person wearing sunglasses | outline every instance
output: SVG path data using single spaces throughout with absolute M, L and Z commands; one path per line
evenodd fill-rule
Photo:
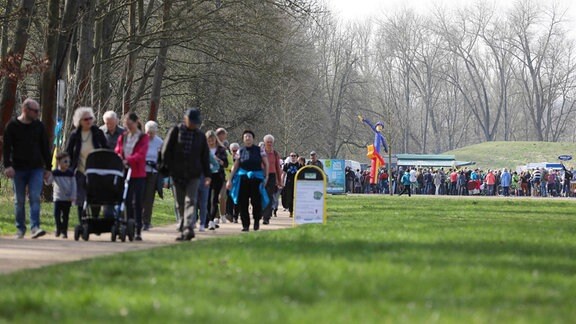
M 103 132 L 94 123 L 94 113 L 92 107 L 80 107 L 75 110 L 73 117 L 73 125 L 75 128 L 70 134 L 66 150 L 70 157 L 70 168 L 74 170 L 77 183 L 77 192 L 76 203 L 78 211 L 78 217 L 81 221 L 82 210 L 86 195 L 86 186 L 85 165 L 87 157 L 90 153 L 96 149 L 105 148 L 113 149 L 108 146 L 106 138 Z M 92 208 L 92 215 L 97 218 L 100 209 L 97 205 Z
M 302 166 L 298 161 L 298 157 L 295 152 L 291 152 L 289 156 L 289 161 L 283 165 L 282 183 L 284 183 L 285 194 L 283 198 L 284 198 L 290 214 L 290 217 L 293 217 L 294 186 L 295 182 L 295 176 L 298 171 Z
M 48 137 L 45 127 L 39 119 L 40 107 L 37 101 L 29 98 L 22 103 L 20 116 L 11 120 L 6 126 L 3 140 L 3 160 L 6 176 L 13 180 L 16 225 L 17 229 L 17 238 L 24 238 L 26 230 L 25 201 L 27 188 L 30 208 L 30 218 L 32 238 L 42 237 L 46 232 L 40 228 L 40 203 L 43 181 L 49 179 L 51 167 L 51 160 Z
M 76 199 L 76 180 L 73 171 L 69 168 L 70 162 L 70 158 L 67 152 L 62 152 L 56 155 L 57 168 L 52 171 L 51 181 L 53 188 L 54 216 L 56 227 L 55 237 L 60 237 L 61 235 L 63 239 L 67 239 L 70 208 Z

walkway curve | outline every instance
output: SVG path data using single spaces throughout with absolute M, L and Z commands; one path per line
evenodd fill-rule
M 73 232 L 69 232 L 67 240 L 55 237 L 53 233 L 49 233 L 38 239 L 30 239 L 29 232 L 25 239 L 17 239 L 13 236 L 0 237 L 0 274 L 5 274 L 25 269 L 41 268 L 48 265 L 76 261 L 100 256 L 148 249 L 175 244 L 192 244 L 196 240 L 201 240 L 233 235 L 259 235 L 251 230 L 249 233 L 241 233 L 241 225 L 227 222 L 226 224 L 220 224 L 220 228 L 215 231 L 207 231 L 202 233 L 196 232 L 196 238 L 191 242 L 175 242 L 177 235 L 176 224 L 153 228 L 149 231 L 143 232 L 143 242 L 110 242 L 110 233 L 105 233 L 99 236 L 92 234 L 89 241 L 85 242 L 81 240 L 77 242 L 73 240 Z M 278 217 L 272 217 L 270 225 L 261 225 L 259 230 L 264 231 L 292 228 L 292 218 L 288 218 L 288 213 L 278 211 Z

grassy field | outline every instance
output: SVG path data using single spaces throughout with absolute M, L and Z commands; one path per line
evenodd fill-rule
M 194 242 L 164 248 L 30 270 L 0 277 L 0 322 L 128 322 L 273 323 L 566 323 L 574 321 L 576 294 L 576 220 L 574 216 L 575 201 L 547 199 L 505 199 L 397 197 L 380 196 L 348 197 L 329 197 L 329 223 L 325 226 L 303 226 L 295 229 L 254 233 L 219 239 Z
M 475 161 L 477 166 L 484 169 L 493 168 L 502 168 L 506 167 L 514 169 L 518 166 L 533 162 L 558 162 L 558 156 L 565 154 L 576 156 L 576 143 L 572 143 L 562 142 L 558 143 L 540 142 L 486 142 L 443 153 L 446 154 L 455 155 L 457 160 L 462 161 Z M 574 160 L 566 163 L 567 166 L 576 166 Z
M 11 235 L 16 233 L 13 198 L 12 190 L 3 186 L 4 190 L 0 190 L 0 220 L 0 235 Z M 154 206 L 153 225 L 163 225 L 175 223 L 175 219 L 172 195 L 170 190 L 163 190 L 167 199 L 163 200 L 157 197 Z M 42 203 L 41 208 L 41 227 L 45 230 L 51 232 L 55 231 L 55 224 L 53 214 L 54 203 Z M 74 226 L 78 223 L 78 215 L 76 207 L 73 206 L 70 213 L 70 219 L 69 230 L 73 230 Z M 27 231 L 27 235 L 30 235 L 29 220 L 29 205 L 27 200 L 25 207 L 26 209 Z

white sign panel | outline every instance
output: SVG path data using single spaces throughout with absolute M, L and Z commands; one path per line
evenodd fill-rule
M 325 194 L 324 181 L 312 180 L 297 180 L 295 184 L 296 185 L 295 189 L 294 214 L 296 224 L 302 224 L 323 223 L 324 219 Z

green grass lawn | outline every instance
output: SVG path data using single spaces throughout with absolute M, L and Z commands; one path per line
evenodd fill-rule
M 13 195 L 12 190 L 4 190 L 0 195 L 0 235 L 11 235 L 16 233 L 14 210 Z M 152 223 L 155 225 L 165 225 L 175 223 L 175 216 L 172 195 L 170 190 L 164 190 L 165 199 L 160 199 L 157 195 L 154 206 Z M 44 202 L 41 206 L 41 228 L 49 232 L 55 231 L 55 226 L 53 209 L 54 207 L 53 203 Z M 72 206 L 70 214 L 70 219 L 69 230 L 73 230 L 74 226 L 78 223 L 78 215 L 76 206 Z M 29 212 L 29 205 L 27 200 L 26 205 L 27 235 L 30 235 Z
M 0 277 L 0 322 L 152 322 L 175 323 L 187 321 L 198 323 L 411 323 L 569 323 L 576 317 L 576 219 L 574 213 L 576 201 L 547 199 L 461 199 L 378 196 L 349 197 L 328 197 L 329 225 L 310 225 L 287 230 L 262 232 L 183 244 L 162 248 L 24 271 Z
M 515 170 L 517 166 L 533 162 L 558 162 L 558 156 L 564 154 L 573 155 L 576 159 L 576 143 L 562 142 L 555 143 L 549 142 L 524 142 L 520 141 L 512 142 L 497 141 L 495 142 L 486 142 L 479 144 L 465 147 L 444 153 L 445 154 L 455 155 L 457 160 L 462 161 L 476 161 L 476 167 L 483 169 L 508 168 Z M 566 167 L 576 166 L 575 161 L 573 160 L 565 163 Z

